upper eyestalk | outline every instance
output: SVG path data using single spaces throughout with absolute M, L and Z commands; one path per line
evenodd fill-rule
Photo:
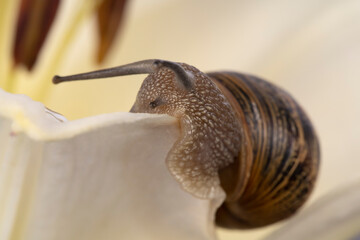
M 186 89 L 190 89 L 192 86 L 192 82 L 190 77 L 186 70 L 179 64 L 174 62 L 162 60 L 154 59 L 149 59 L 128 64 L 112 68 L 109 68 L 90 72 L 72 75 L 66 76 L 59 76 L 57 75 L 53 77 L 52 82 L 56 84 L 63 82 L 80 80 L 84 80 L 104 78 L 114 77 L 121 76 L 137 74 L 149 74 L 154 72 L 163 67 L 167 68 L 173 71 L 177 79 Z

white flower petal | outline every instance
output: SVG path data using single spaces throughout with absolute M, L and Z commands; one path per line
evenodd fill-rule
M 108 114 L 74 121 L 66 121 L 48 110 L 41 104 L 21 95 L 11 95 L 0 90 L 0 97 L 0 183 L 0 239 L 29 239 L 33 240 L 92 239 L 215 239 L 213 220 L 215 210 L 222 199 L 208 200 L 197 199 L 182 190 L 167 170 L 164 160 L 168 151 L 178 136 L 179 131 L 176 119 L 162 115 L 156 115 L 121 113 Z
M 300 240 L 305 239 L 310 240 L 325 239 L 329 240 L 348 239 L 359 239 L 360 235 L 360 182 L 357 183 L 337 191 L 333 194 L 329 194 L 318 201 L 285 224 L 279 229 L 265 239 L 268 240 L 286 240 L 290 239 L 295 240 Z

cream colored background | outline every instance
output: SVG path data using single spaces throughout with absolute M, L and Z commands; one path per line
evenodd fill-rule
M 204 71 L 223 70 L 233 70 L 252 73 L 264 77 L 288 90 L 304 107 L 313 121 L 321 141 L 322 157 L 321 170 L 317 187 L 311 199 L 313 201 L 327 192 L 341 188 L 349 183 L 360 179 L 360 93 L 360 1 L 311 0 L 293 1 L 282 0 L 262 1 L 241 0 L 219 1 L 160 0 L 152 1 L 136 0 L 129 3 L 125 23 L 114 48 L 108 60 L 102 67 L 108 67 L 148 58 L 159 58 L 189 63 Z M 65 84 L 53 87 L 46 105 L 72 119 L 108 112 L 127 111 L 131 106 L 144 76 L 133 76 L 110 80 Z M 94 21 L 89 21 L 81 29 L 58 73 L 69 74 L 100 68 L 93 64 L 95 39 Z M 274 228 L 270 228 L 232 233 L 227 231 L 219 230 L 220 239 L 259 239 Z M 61 12 L 71 11 L 72 4 L 67 1 Z M 57 41 L 57 34 L 52 32 L 51 41 Z M 26 93 L 24 89 L 18 91 Z

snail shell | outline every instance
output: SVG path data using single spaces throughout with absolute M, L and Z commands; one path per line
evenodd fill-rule
M 131 112 L 167 114 L 179 118 L 181 135 L 167 155 L 166 162 L 170 171 L 184 189 L 197 197 L 204 198 L 214 198 L 226 193 L 226 199 L 216 213 L 216 223 L 220 226 L 230 228 L 253 228 L 267 225 L 291 216 L 305 201 L 313 188 L 318 171 L 319 159 L 319 145 L 314 131 L 308 118 L 301 108 L 289 94 L 270 83 L 253 76 L 230 72 L 203 73 L 194 67 L 186 64 L 160 60 L 146 60 L 118 67 L 64 77 L 54 76 L 53 83 L 76 80 L 102 78 L 133 74 L 149 73 L 139 91 Z
M 242 126 L 249 140 L 247 147 L 246 155 L 239 157 L 239 160 L 221 170 L 220 175 L 222 186 L 227 193 L 227 199 L 217 212 L 216 219 L 218 225 L 231 228 L 249 228 L 267 225 L 291 216 L 307 199 L 314 185 L 318 171 L 319 159 L 319 147 L 317 139 L 308 117 L 292 97 L 284 91 L 270 83 L 253 76 L 236 73 L 210 73 L 208 75 L 222 91 L 244 123 Z M 230 182 L 236 182 L 241 172 L 241 164 L 246 166 L 249 176 L 245 184 L 237 186 Z

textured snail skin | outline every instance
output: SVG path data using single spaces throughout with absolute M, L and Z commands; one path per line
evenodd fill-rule
M 289 94 L 277 87 L 256 77 L 235 73 L 213 73 L 205 74 L 190 65 L 179 63 L 188 74 L 192 82 L 185 87 L 170 68 L 160 68 L 145 79 L 140 89 L 135 103 L 131 111 L 138 112 L 167 114 L 179 118 L 182 135 L 168 154 L 166 161 L 170 171 L 185 190 L 198 197 L 208 198 L 217 196 L 225 191 L 227 196 L 225 201 L 216 213 L 216 223 L 220 226 L 230 228 L 253 228 L 267 225 L 291 216 L 305 201 L 313 188 L 318 171 L 319 159 L 319 146 L 316 136 L 309 120 L 301 108 Z
M 236 115 L 231 106 L 219 89 L 206 75 L 195 68 L 185 64 L 181 64 L 182 68 L 186 70 L 191 79 L 191 83 L 184 85 L 175 75 L 173 70 L 165 67 L 149 75 L 144 81 L 140 89 L 135 103 L 131 111 L 136 112 L 167 114 L 178 118 L 181 126 L 181 137 L 174 145 L 168 154 L 166 159 L 167 165 L 170 171 L 185 190 L 200 198 L 213 198 L 223 194 L 223 189 L 221 188 L 218 176 L 218 170 L 228 165 L 234 161 L 234 156 L 237 156 L 241 145 L 241 127 Z M 185 86 L 192 86 L 189 88 Z

